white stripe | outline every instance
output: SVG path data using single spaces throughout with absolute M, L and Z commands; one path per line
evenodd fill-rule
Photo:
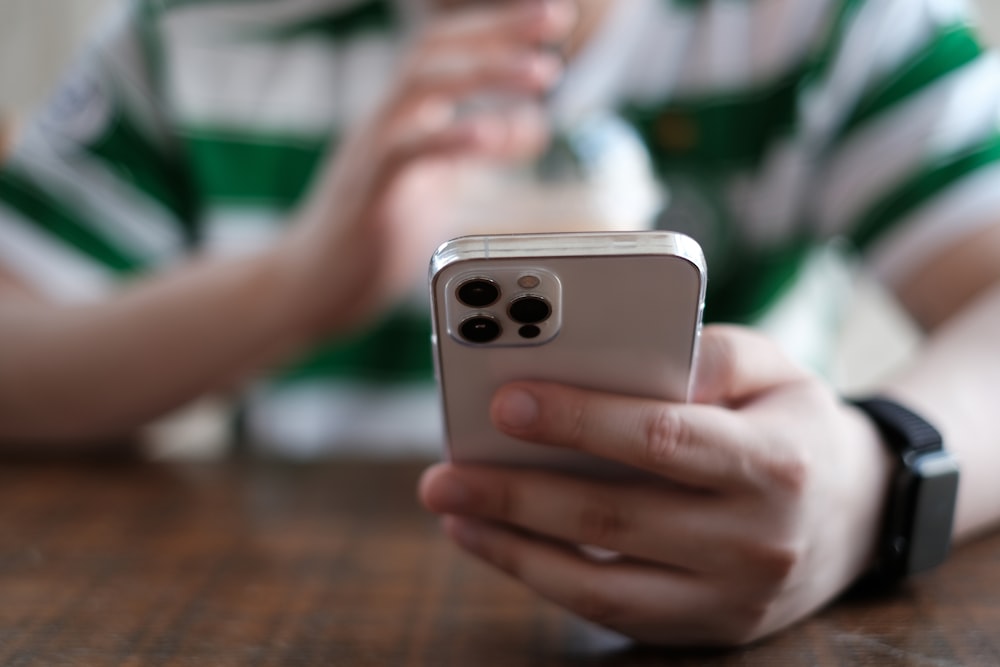
M 833 0 L 802 2 L 798 0 L 762 0 L 753 3 L 716 2 L 696 7 L 682 8 L 658 1 L 643 3 L 642 11 L 630 10 L 639 15 L 632 26 L 632 35 L 624 44 L 633 44 L 630 62 L 625 74 L 627 78 L 626 94 L 640 102 L 657 102 L 672 96 L 707 96 L 745 92 L 773 83 L 802 64 L 826 26 L 834 4 Z
M 932 85 L 895 109 L 874 119 L 853 133 L 832 159 L 820 182 L 821 188 L 816 200 L 816 218 L 825 233 L 839 233 L 895 186 L 936 159 L 961 151 L 996 132 L 1000 94 L 1000 61 L 992 55 L 973 62 Z
M 872 45 L 874 49 L 869 58 L 864 63 L 854 62 L 855 67 L 862 67 L 867 70 L 870 80 L 883 84 L 887 76 L 897 72 L 922 49 L 931 44 L 938 30 L 942 27 L 953 23 L 958 20 L 956 13 L 952 11 L 944 15 L 931 6 L 933 3 L 909 0 L 897 0 L 891 3 L 886 3 L 885 8 L 881 15 L 870 14 L 869 18 L 876 24 L 880 38 Z M 955 6 L 955 0 L 938 0 L 938 4 L 947 3 Z
M 259 207 L 217 207 L 207 211 L 204 218 L 204 235 L 202 248 L 205 253 L 216 256 L 240 256 L 256 253 L 273 244 L 280 233 L 287 214 Z
M 65 303 L 84 303 L 93 302 L 108 294 L 113 284 L 112 274 L 94 261 L 81 255 L 52 238 L 38 231 L 32 223 L 26 221 L 16 212 L 6 209 L 0 204 L 0 262 L 9 270 L 50 298 Z
M 944 101 L 940 122 L 935 129 L 935 133 L 928 138 L 930 152 L 935 155 L 945 155 L 957 149 L 973 145 L 984 137 L 1000 131 L 1000 54 L 990 53 L 982 58 L 979 73 L 970 73 L 964 82 L 957 84 L 956 89 L 949 99 Z
M 747 4 L 753 7 L 749 58 L 751 64 L 750 79 L 758 84 L 771 81 L 801 64 L 805 57 L 816 49 L 821 37 L 829 30 L 835 10 L 841 5 L 841 0 L 759 0 Z
M 339 48 L 342 58 L 339 74 L 335 87 L 339 95 L 339 113 L 336 118 L 336 126 L 342 127 L 355 125 L 375 112 L 392 85 L 401 56 L 400 39 L 387 35 L 368 35 L 354 39 L 350 43 Z
M 249 439 L 260 450 L 286 457 L 306 459 L 348 455 L 372 458 L 397 457 L 404 455 L 439 458 L 443 453 L 442 412 L 434 386 L 386 387 L 343 381 L 339 382 L 303 382 L 292 385 L 260 386 L 250 393 L 247 402 Z
M 695 33 L 696 17 L 691 11 L 681 11 L 660 0 L 645 0 L 642 10 L 637 10 L 631 29 L 633 35 L 628 43 L 633 44 L 627 66 L 621 74 L 626 78 L 623 86 L 625 95 L 641 103 L 658 102 L 673 93 L 676 89 L 686 63 L 684 54 L 689 50 Z
M 119 179 L 105 164 L 80 152 L 67 156 L 49 145 L 39 128 L 34 128 L 16 149 L 7 167 L 19 170 L 54 194 L 62 205 L 78 210 L 80 214 L 93 223 L 96 229 L 112 243 L 121 247 L 128 253 L 150 264 L 157 264 L 174 257 L 183 251 L 183 240 L 176 221 L 158 202 Z
M 599 113 L 611 107 L 620 96 L 629 59 L 637 45 L 636 36 L 642 34 L 642 29 L 651 11 L 660 9 L 649 0 L 633 0 L 626 3 L 616 3 L 608 10 L 605 21 L 569 64 L 563 79 L 554 92 L 550 101 L 550 109 L 558 124 L 569 127 L 594 113 Z M 665 38 L 656 43 L 676 49 L 682 44 L 682 40 Z M 678 58 L 668 59 L 676 62 Z
M 882 239 L 870 249 L 869 260 L 874 273 L 888 285 L 898 286 L 935 254 L 978 231 L 1000 223 L 1000 165 L 993 165 L 970 175 L 954 186 L 945 191 L 901 221 Z
M 398 45 L 387 35 L 371 35 L 338 45 L 321 38 L 303 38 L 287 43 L 204 41 L 189 40 L 177 44 L 168 53 L 167 86 L 176 114 L 185 123 L 200 126 L 252 128 L 256 131 L 313 137 L 353 123 L 368 113 L 391 81 L 391 73 L 398 54 Z
M 752 60 L 750 50 L 750 34 L 752 10 L 752 3 L 742 2 L 711 2 L 702 7 L 686 64 L 678 84 L 677 94 L 688 93 L 692 94 L 739 90 L 751 81 Z
M 881 17 L 889 5 L 869 2 L 858 8 L 856 16 L 847 19 L 849 22 L 824 82 L 805 92 L 802 99 L 804 133 L 817 143 L 826 143 L 845 122 L 855 105 L 869 85 L 873 72 L 870 65 L 874 60 L 883 28 Z
M 745 222 L 746 239 L 753 245 L 763 247 L 779 245 L 785 241 L 801 221 L 802 209 L 815 168 L 815 157 L 808 149 L 807 143 L 795 138 L 776 140 L 766 155 L 758 170 L 734 177 L 727 188 L 729 210 L 739 212 L 741 222 Z

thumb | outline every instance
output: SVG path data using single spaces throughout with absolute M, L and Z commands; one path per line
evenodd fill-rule
M 778 385 L 805 379 L 806 372 L 794 364 L 774 342 L 762 335 L 744 327 L 724 325 L 714 325 L 703 328 L 694 382 L 693 401 L 701 403 L 737 403 L 751 398 Z

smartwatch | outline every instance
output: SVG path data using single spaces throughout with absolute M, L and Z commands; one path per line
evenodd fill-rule
M 892 478 L 874 568 L 859 581 L 863 587 L 888 588 L 909 575 L 935 567 L 945 560 L 950 548 L 959 477 L 959 469 L 956 459 L 945 449 L 942 437 L 934 427 L 918 415 L 894 401 L 880 396 L 849 401 L 868 415 L 895 456 L 897 466 Z

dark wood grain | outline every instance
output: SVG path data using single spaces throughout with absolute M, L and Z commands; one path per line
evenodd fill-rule
M 307 466 L 248 464 L 190 465 L 131 463 L 93 465 L 22 463 L 0 466 L 0 665 L 332 665 L 359 666 L 434 665 L 464 667 L 527 665 L 1000 665 L 1000 538 L 985 539 L 960 550 L 946 567 L 920 579 L 891 599 L 845 602 L 761 645 L 729 652 L 669 652 L 641 648 L 571 617 L 457 551 L 440 535 L 436 519 L 421 510 L 413 498 L 419 464 L 346 464 Z

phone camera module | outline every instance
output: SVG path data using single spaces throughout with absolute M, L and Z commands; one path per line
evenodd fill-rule
M 545 320 L 551 315 L 552 309 L 546 300 L 540 297 L 531 295 L 519 297 L 509 305 L 508 312 L 511 318 L 517 322 L 524 325 L 533 325 Z
M 489 343 L 497 339 L 500 335 L 502 330 L 500 325 L 494 318 L 483 315 L 477 315 L 464 320 L 460 325 L 459 330 L 463 338 L 470 342 L 478 344 L 484 344 Z
M 457 288 L 457 298 L 464 304 L 470 307 L 477 308 L 484 308 L 496 302 L 500 297 L 500 290 L 496 283 L 490 280 L 482 278 L 475 278 L 464 282 Z

